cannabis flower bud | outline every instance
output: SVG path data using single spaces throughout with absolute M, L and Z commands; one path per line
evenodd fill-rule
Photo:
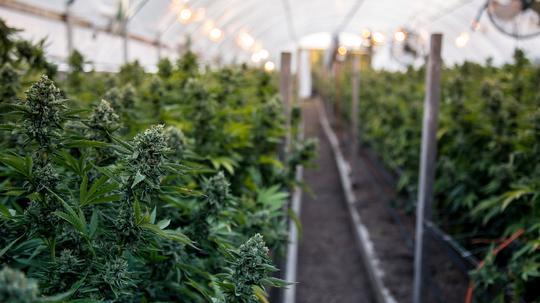
M 33 303 L 37 301 L 38 289 L 37 284 L 33 281 L 26 278 L 25 274 L 17 270 L 12 269 L 8 267 L 4 267 L 0 272 L 0 302 L 19 303 Z
M 122 105 L 125 109 L 129 109 L 134 108 L 135 104 L 136 95 L 136 91 L 134 86 L 130 84 L 127 84 L 122 90 L 122 95 L 121 102 L 122 100 Z
M 27 114 L 24 124 L 24 129 L 29 137 L 36 140 L 42 147 L 50 147 L 52 137 L 58 136 L 58 130 L 62 128 L 61 124 L 62 120 L 62 114 L 65 109 L 64 98 L 62 93 L 47 76 L 43 75 L 40 80 L 32 85 L 30 89 L 26 92 L 26 99 L 25 103 Z
M 133 272 L 130 271 L 128 262 L 123 257 L 113 257 L 100 264 L 96 264 L 98 275 L 96 275 L 90 283 L 96 285 L 103 293 L 104 297 L 108 297 L 117 299 L 120 296 L 129 296 L 131 293 L 131 288 L 134 286 L 133 281 Z M 118 300 L 123 302 L 123 300 Z M 127 302 L 132 302 L 131 300 Z
M 156 125 L 135 136 L 133 143 L 134 151 L 130 157 L 129 162 L 134 172 L 137 172 L 143 175 L 154 184 L 158 184 L 159 178 L 162 173 L 161 168 L 164 158 L 164 156 L 168 149 L 166 140 L 163 131 L 163 125 Z
M 207 211 L 211 213 L 216 213 L 220 209 L 226 204 L 230 197 L 229 189 L 230 185 L 224 175 L 222 171 L 217 174 L 204 182 L 202 187 L 205 194 L 205 199 Z
M 256 234 L 245 242 L 234 254 L 235 258 L 232 262 L 231 268 L 233 272 L 230 278 L 234 286 L 234 292 L 227 293 L 227 302 L 258 302 L 253 291 L 253 286 L 263 286 L 264 279 L 268 278 L 270 273 L 276 271 L 269 256 L 269 251 L 264 242 L 262 235 Z
M 105 100 L 101 100 L 100 104 L 94 109 L 90 117 L 89 126 L 94 129 L 109 130 L 113 130 L 119 127 L 119 116 L 115 112 L 114 108 L 112 107 L 110 103 Z
M 121 93 L 119 89 L 115 87 L 114 87 L 110 89 L 104 94 L 103 99 L 108 101 L 111 106 L 116 110 L 120 110 L 122 107 L 121 97 Z
M 183 133 L 178 127 L 169 126 L 164 129 L 164 134 L 167 141 L 167 144 L 177 158 L 182 158 L 185 150 L 186 139 Z
M 33 172 L 33 180 L 31 189 L 36 192 L 48 191 L 46 189 L 55 189 L 57 184 L 60 179 L 58 174 L 54 168 L 50 163 L 47 163 L 43 165 L 37 165 Z

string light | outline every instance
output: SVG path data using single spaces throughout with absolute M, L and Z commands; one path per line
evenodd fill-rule
M 385 37 L 383 33 L 379 32 L 374 32 L 372 36 L 372 39 L 375 45 L 379 45 L 384 44 L 385 40 Z
M 394 39 L 398 42 L 403 42 L 406 38 L 406 33 L 401 30 L 400 30 L 394 33 Z
M 253 55 L 252 53 L 251 59 L 253 63 L 258 63 L 262 60 L 261 59 L 258 53 L 254 53 Z
M 362 37 L 365 39 L 369 39 L 371 35 L 371 31 L 367 29 L 363 29 L 362 32 Z
M 267 72 L 271 72 L 275 70 L 275 65 L 272 61 L 268 61 L 264 64 L 264 68 Z
M 216 27 L 214 27 L 210 32 L 209 34 L 210 38 L 212 41 L 216 41 L 220 40 L 223 36 L 223 31 L 220 29 Z
M 267 59 L 269 57 L 269 53 L 266 49 L 262 49 L 258 52 L 258 56 L 263 60 Z
M 192 10 L 186 7 L 185 7 L 181 9 L 179 14 L 179 18 L 181 22 L 187 22 L 192 18 L 193 14 Z
M 463 32 L 456 38 L 455 43 L 458 48 L 462 48 L 465 47 L 470 39 L 470 36 L 468 32 Z
M 249 49 L 253 46 L 255 42 L 254 38 L 245 31 L 241 31 L 238 35 L 237 39 L 237 43 L 244 49 Z

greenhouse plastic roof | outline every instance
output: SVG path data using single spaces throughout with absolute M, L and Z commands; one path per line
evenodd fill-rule
M 265 49 L 270 54 L 266 60 L 279 61 L 279 53 L 285 50 L 295 52 L 299 48 L 320 48 L 328 46 L 334 33 L 341 33 L 342 41 L 349 41 L 352 47 L 360 43 L 360 33 L 366 29 L 383 33 L 390 40 L 397 29 L 401 27 L 414 28 L 426 41 L 432 31 L 444 33 L 443 57 L 447 64 L 468 60 L 481 61 L 491 56 L 496 65 L 509 60 L 515 47 L 523 48 L 530 57 L 538 59 L 540 55 L 540 38 L 525 40 L 516 40 L 498 33 L 485 15 L 481 20 L 479 30 L 472 32 L 470 26 L 485 0 L 313 0 L 200 0 L 180 1 L 158 0 L 102 0 L 98 1 L 76 0 L 70 9 L 73 16 L 91 21 L 96 27 L 106 27 L 109 23 L 109 16 L 114 15 L 120 1 L 131 8 L 141 7 L 128 23 L 128 31 L 152 41 L 157 39 L 158 33 L 163 32 L 160 41 L 170 48 L 162 50 L 162 55 L 175 57 L 178 49 L 185 48 L 186 35 L 190 37 L 192 49 L 208 62 L 252 62 L 253 54 Z M 65 23 L 13 10 L 1 4 L 7 2 L 20 2 L 60 14 L 65 12 L 66 0 L 21 0 L 17 1 L 0 1 L 0 17 L 6 20 L 9 25 L 24 29 L 22 36 L 36 40 L 47 36 L 47 53 L 58 61 L 66 60 L 67 54 Z M 113 69 L 122 63 L 122 41 L 121 37 L 77 26 L 74 30 L 74 46 L 100 69 Z M 138 59 L 145 67 L 152 68 L 157 62 L 158 52 L 155 46 L 137 41 L 129 41 L 129 60 Z M 398 64 L 390 57 L 389 43 L 377 47 L 374 62 L 375 67 L 392 68 Z M 187 23 L 178 21 L 182 8 L 188 7 L 192 13 Z M 458 47 L 455 40 L 465 35 L 465 46 Z

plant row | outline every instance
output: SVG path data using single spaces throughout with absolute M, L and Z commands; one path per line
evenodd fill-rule
M 69 58 L 70 72 L 60 72 L 44 58 L 43 42 L 33 43 L 17 38 L 15 30 L 0 21 L 0 124 L 0 302 L 266 302 L 266 287 L 284 286 L 284 282 L 273 277 L 276 269 L 271 263 L 282 253 L 286 239 L 288 189 L 295 185 L 294 168 L 313 157 L 314 143 L 295 141 L 289 155 L 278 157 L 285 134 L 283 109 L 271 74 L 245 67 L 202 68 L 194 54 L 188 51 L 174 63 L 166 59 L 160 60 L 158 74 L 147 74 L 137 62 L 125 65 L 115 74 L 85 71 L 86 62 L 80 53 L 74 52 Z
M 522 299 L 528 302 L 539 301 L 540 266 L 540 67 L 530 62 L 521 50 L 516 50 L 513 62 L 499 67 L 493 66 L 489 59 L 484 65 L 468 62 L 442 69 L 442 91 L 437 138 L 438 142 L 438 157 L 436 163 L 435 203 L 434 221 L 452 235 L 484 262 L 481 267 L 471 272 L 475 290 L 475 299 L 479 302 L 516 302 Z M 415 69 L 409 68 L 403 72 L 376 71 L 362 68 L 360 86 L 360 140 L 374 150 L 384 163 L 399 176 L 398 187 L 404 202 L 395 204 L 412 212 L 416 204 L 425 81 L 425 68 Z M 349 102 L 351 95 L 351 70 L 347 68 L 340 87 L 344 102 Z M 317 88 L 331 101 L 334 97 L 335 88 L 319 76 Z

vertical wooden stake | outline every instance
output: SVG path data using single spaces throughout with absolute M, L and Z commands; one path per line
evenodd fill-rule
M 65 19 L 66 29 L 67 46 L 68 56 L 72 56 L 70 55 L 72 54 L 74 49 L 73 44 L 74 46 L 73 39 L 73 27 L 71 15 L 71 8 L 75 1 L 71 0 L 66 3 Z
M 340 62 L 336 60 L 334 62 L 334 78 L 335 82 L 334 84 L 335 88 L 334 99 L 334 122 L 336 129 L 339 129 L 340 125 L 341 111 L 341 90 L 340 86 L 341 80 L 341 62 Z
M 128 56 L 128 21 L 127 19 L 122 21 L 122 26 L 123 46 L 123 63 L 126 64 L 127 64 L 129 59 Z
M 297 100 L 300 101 L 300 97 L 301 77 L 302 59 L 302 54 L 303 50 L 299 48 L 300 49 L 297 49 L 296 63 L 297 61 L 296 68 L 296 90 L 295 95 L 297 96 Z
M 156 43 L 157 59 L 158 64 L 162 57 L 161 40 L 162 33 L 160 32 L 159 32 L 156 37 Z
M 359 146 L 359 90 L 360 82 L 359 84 L 360 76 L 360 54 L 353 54 L 352 67 L 352 96 L 350 114 L 351 112 L 351 134 L 352 138 L 351 143 L 351 159 L 354 159 L 358 152 Z
M 424 102 L 421 153 L 418 200 L 416 212 L 416 233 L 414 267 L 414 278 L 413 303 L 419 303 L 423 302 L 426 296 L 426 290 L 425 283 L 427 271 L 429 252 L 427 251 L 426 238 L 424 232 L 424 221 L 431 220 L 433 199 L 433 189 L 435 177 L 437 143 L 436 132 L 437 134 L 440 91 L 442 34 L 436 33 L 431 35 L 430 50 L 428 67 L 426 77 L 426 96 Z
M 290 52 L 281 52 L 280 75 L 280 94 L 282 98 L 284 105 L 284 112 L 286 120 L 286 135 L 285 150 L 285 154 L 287 154 L 289 150 L 291 142 L 290 116 L 291 110 L 292 91 L 291 82 L 291 57 L 292 57 Z

